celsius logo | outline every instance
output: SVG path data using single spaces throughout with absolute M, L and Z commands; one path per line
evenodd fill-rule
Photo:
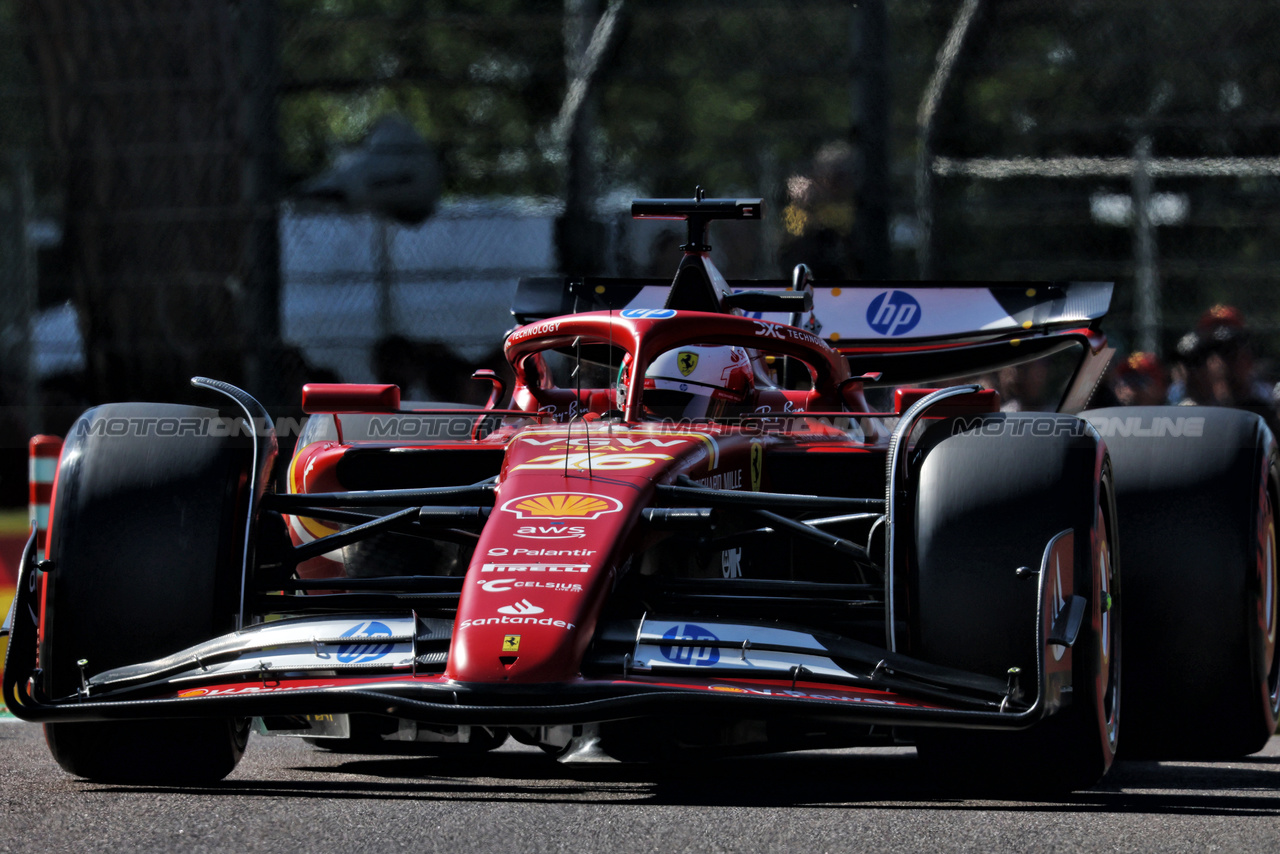
M 376 643 L 363 642 L 339 645 L 337 656 L 338 661 L 344 663 L 365 663 L 375 661 L 385 656 L 393 650 L 393 643 Z M 341 638 L 362 639 L 390 638 L 392 634 L 389 626 L 377 621 L 368 621 L 354 626 L 341 634 Z
M 877 333 L 888 336 L 904 335 L 914 329 L 921 317 L 921 308 L 916 299 L 904 291 L 893 290 L 879 294 L 870 303 L 866 316 L 868 324 Z
M 669 661 L 679 664 L 691 664 L 695 666 L 712 666 L 719 662 L 719 652 L 716 646 L 687 645 L 683 642 L 700 641 L 709 641 L 718 642 L 718 638 L 708 630 L 695 624 L 676 625 L 664 632 L 663 639 L 667 641 L 680 641 L 682 645 L 660 645 L 659 650 L 661 655 Z

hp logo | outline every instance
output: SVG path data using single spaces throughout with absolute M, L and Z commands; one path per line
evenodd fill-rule
M 718 647 L 710 646 L 681 645 L 660 645 L 659 650 L 662 656 L 673 663 L 697 666 L 713 666 L 719 661 Z M 669 641 L 698 641 L 702 640 L 715 641 L 720 640 L 708 630 L 695 624 L 673 625 L 663 635 L 663 639 Z
M 338 647 L 337 660 L 343 663 L 363 663 L 375 661 L 385 656 L 393 650 L 395 644 L 384 642 L 376 642 L 381 638 L 391 638 L 392 632 L 386 624 L 376 621 L 368 621 L 356 625 L 344 632 L 340 637 L 352 639 L 355 643 L 343 644 Z
M 903 335 L 911 331 L 918 323 L 922 314 L 921 308 L 917 300 L 906 292 L 894 290 L 879 294 L 871 302 L 867 311 L 867 323 L 874 331 L 882 335 L 891 336 Z
M 676 316 L 676 311 L 672 309 L 628 309 L 621 312 L 621 317 L 629 319 L 664 319 Z

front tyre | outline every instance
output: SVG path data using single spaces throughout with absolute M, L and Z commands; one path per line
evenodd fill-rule
M 1120 718 L 1120 573 L 1115 557 L 1115 524 L 1110 463 L 1096 434 L 1082 421 L 1071 416 L 1003 413 L 940 423 L 923 436 L 913 458 L 915 502 L 915 561 L 910 574 L 914 596 L 912 654 L 925 660 L 1003 679 L 1012 666 L 1027 674 L 1036 673 L 1036 582 L 1016 576 L 1018 567 L 1039 569 L 1048 544 L 1062 532 L 1072 531 L 1071 567 L 1054 567 L 1068 572 L 1075 594 L 1087 598 L 1088 616 L 1071 650 L 1072 688 L 1059 711 L 1023 732 L 923 729 L 916 740 L 920 757 L 945 779 L 967 789 L 1018 794 L 1055 794 L 1093 786 L 1107 771 L 1116 756 Z
M 52 754 L 62 768 L 73 775 L 98 782 L 152 785 L 193 785 L 219 781 L 236 767 L 246 747 L 250 729 L 248 719 L 221 719 L 172 719 L 46 724 L 44 728 L 47 743 Z
M 55 569 L 47 575 L 46 608 L 39 649 L 46 694 L 57 700 L 76 694 L 80 685 L 79 661 L 84 660 L 86 677 L 127 664 L 153 660 L 232 630 L 237 609 L 249 474 L 249 454 L 243 440 L 224 435 L 216 410 L 186 406 L 132 403 L 100 406 L 85 413 L 73 427 L 61 454 L 49 538 L 49 555 Z M 68 772 L 97 782 L 188 784 L 219 780 L 233 770 L 245 749 L 248 722 L 221 718 L 53 723 L 44 728 L 53 758 Z

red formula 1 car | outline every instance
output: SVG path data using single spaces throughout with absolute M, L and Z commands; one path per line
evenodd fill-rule
M 726 282 L 707 257 L 706 230 L 713 219 L 759 219 L 760 200 L 638 200 L 636 217 L 685 220 L 689 238 L 673 281 L 591 279 L 523 281 L 505 348 L 515 379 L 510 398 L 496 374 L 488 407 L 442 409 L 402 404 L 394 385 L 309 385 L 303 396 L 310 417 L 291 460 L 277 462 L 268 413 L 239 388 L 197 378 L 224 409 L 126 403 L 90 409 L 64 441 L 45 558 L 32 544 L 23 563 L 3 688 L 11 711 L 45 726 L 52 755 L 69 772 L 93 779 L 191 783 L 227 775 L 243 752 L 249 728 L 349 750 L 487 751 L 511 737 L 570 759 L 596 753 L 631 760 L 913 742 L 925 762 L 974 785 L 1063 791 L 1095 784 L 1117 755 L 1232 757 L 1258 750 L 1276 727 L 1276 441 L 1258 416 L 1232 410 L 1172 408 L 1083 411 L 1110 354 L 1098 327 L 1112 290 L 1102 283 L 813 283 L 802 265 L 790 282 Z M 1021 402 L 1047 411 L 1016 411 L 977 379 L 1020 364 Z

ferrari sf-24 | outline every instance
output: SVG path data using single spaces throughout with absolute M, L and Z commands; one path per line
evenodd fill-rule
M 688 236 L 673 279 L 539 278 L 520 282 L 504 350 L 512 377 L 476 372 L 492 391 L 485 407 L 404 402 L 394 384 L 308 384 L 301 396 L 308 419 L 290 459 L 279 457 L 270 414 L 243 389 L 196 377 L 208 406 L 129 402 L 90 408 L 64 437 L 46 545 L 28 544 L 12 614 L 3 696 L 14 715 L 43 723 L 51 756 L 69 772 L 92 780 L 191 785 L 225 777 L 243 754 L 249 734 L 302 737 L 334 750 L 478 754 L 514 739 L 566 760 L 664 761 L 860 745 L 911 745 L 940 776 L 1018 791 L 1065 791 L 1092 786 L 1121 758 L 1232 758 L 1260 750 L 1275 729 L 1280 706 L 1275 545 L 1279 481 L 1276 440 L 1257 414 L 1191 407 L 1087 408 L 1113 352 L 1100 329 L 1113 286 L 1095 282 L 819 282 L 800 264 L 788 281 L 727 281 L 709 259 L 712 221 L 761 219 L 761 199 L 695 199 L 636 200 L 634 217 L 683 221 Z M 1031 391 L 1013 402 L 995 390 L 1000 371 L 1016 371 Z

